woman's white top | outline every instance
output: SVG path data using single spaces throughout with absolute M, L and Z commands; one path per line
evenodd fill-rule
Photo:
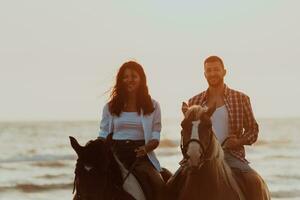
M 159 103 L 154 100 L 152 100 L 154 108 L 154 110 L 151 114 L 147 115 L 144 115 L 142 110 L 140 116 L 143 129 L 145 143 L 147 144 L 150 140 L 155 139 L 159 141 L 160 140 L 161 124 L 161 113 Z M 109 106 L 110 105 L 106 104 L 103 109 L 102 118 L 100 123 L 100 127 L 99 136 L 105 138 L 106 138 L 108 134 L 113 132 L 114 130 L 114 122 L 118 117 L 111 114 L 109 110 Z M 158 171 L 162 171 L 161 170 L 160 164 L 154 152 L 154 151 L 152 151 L 147 153 L 148 156 L 150 160 L 154 166 Z M 125 138 L 123 139 L 127 139 L 129 138 Z
M 131 140 L 144 140 L 144 131 L 143 129 L 141 116 L 136 112 L 122 112 L 119 117 L 114 118 L 113 125 L 114 128 L 113 133 L 113 139 L 118 140 L 124 140 L 128 139 Z
M 229 134 L 228 119 L 228 113 L 227 109 L 225 105 L 222 106 L 217 108 L 211 117 L 212 125 L 214 132 L 220 144 L 227 138 Z

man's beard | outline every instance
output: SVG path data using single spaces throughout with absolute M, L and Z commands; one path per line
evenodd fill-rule
M 210 79 L 213 79 L 211 78 L 207 79 L 208 85 L 211 87 L 217 87 L 221 85 L 223 85 L 224 79 L 219 77 L 214 77 L 212 77 L 217 80 L 215 81 L 210 81 Z

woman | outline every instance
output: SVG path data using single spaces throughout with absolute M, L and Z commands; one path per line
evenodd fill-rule
M 159 173 L 161 170 L 160 165 L 153 151 L 159 145 L 161 126 L 161 118 L 160 107 L 158 103 L 149 96 L 145 73 L 141 65 L 134 61 L 130 61 L 123 64 L 119 70 L 116 79 L 116 83 L 112 90 L 109 102 L 104 106 L 99 135 L 101 137 L 106 138 L 109 133 L 113 133 L 113 149 L 119 159 L 127 169 L 132 171 L 142 185 L 142 187 L 147 198 L 152 199 L 160 199 L 164 190 L 165 184 Z

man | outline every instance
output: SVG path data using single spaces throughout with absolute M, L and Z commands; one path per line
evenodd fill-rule
M 246 187 L 241 189 L 246 193 L 246 196 L 251 195 L 253 200 L 254 198 L 262 194 L 259 194 L 260 190 L 258 187 L 262 187 L 263 180 L 259 176 L 248 164 L 250 163 L 245 158 L 245 152 L 244 145 L 250 145 L 256 142 L 259 130 L 258 125 L 253 114 L 249 97 L 244 93 L 231 89 L 224 83 L 224 79 L 226 72 L 222 59 L 216 56 L 211 56 L 204 60 L 204 74 L 209 86 L 208 89 L 193 97 L 188 102 L 189 106 L 198 105 L 210 107 L 211 106 L 216 105 L 217 109 L 213 114 L 211 118 L 214 131 L 218 140 L 223 147 L 225 154 L 225 159 L 229 166 L 244 180 L 246 180 Z

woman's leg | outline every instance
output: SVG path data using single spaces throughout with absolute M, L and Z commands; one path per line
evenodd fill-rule
M 143 158 L 140 158 L 136 164 L 134 171 L 135 175 L 136 175 L 138 180 L 139 180 L 146 195 L 147 199 L 152 200 L 159 200 L 164 199 L 166 187 L 166 185 L 163 179 L 160 174 L 154 167 L 150 161 L 147 157 Z

